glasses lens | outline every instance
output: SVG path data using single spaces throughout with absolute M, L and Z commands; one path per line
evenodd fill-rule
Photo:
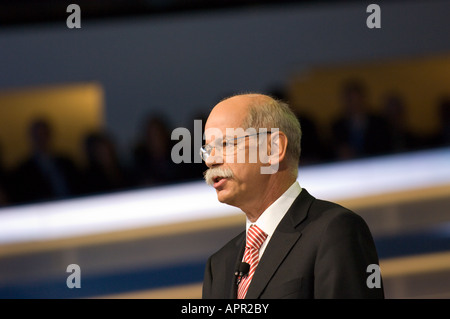
M 202 160 L 206 161 L 206 160 L 209 156 L 210 155 L 208 151 L 207 150 L 206 145 L 200 148 L 200 156 L 202 159 Z

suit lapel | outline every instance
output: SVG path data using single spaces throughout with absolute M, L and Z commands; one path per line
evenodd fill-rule
M 259 297 L 286 256 L 301 236 L 301 231 L 296 228 L 306 217 L 310 206 L 314 198 L 304 189 L 303 189 L 277 227 L 261 259 L 255 272 L 247 293 L 246 298 L 251 299 L 255 299 Z

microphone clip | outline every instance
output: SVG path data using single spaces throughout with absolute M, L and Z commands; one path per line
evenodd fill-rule
M 248 263 L 244 262 L 243 261 L 240 265 L 238 270 L 236 270 L 234 274 L 237 279 L 236 284 L 239 285 L 239 284 L 244 277 L 248 275 L 250 269 L 250 265 Z

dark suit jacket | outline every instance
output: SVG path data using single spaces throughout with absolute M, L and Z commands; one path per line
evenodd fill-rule
M 303 189 L 277 227 L 261 258 L 245 298 L 251 299 L 264 298 L 276 299 L 290 298 L 385 298 L 382 283 L 380 288 L 368 288 L 366 281 L 373 271 L 366 272 L 369 264 L 379 264 L 377 253 L 372 236 L 367 225 L 360 216 L 337 204 L 316 199 Z M 234 274 L 242 260 L 246 236 L 245 230 L 208 259 L 205 271 L 203 287 L 203 298 L 223 299 L 236 298 L 236 279 Z

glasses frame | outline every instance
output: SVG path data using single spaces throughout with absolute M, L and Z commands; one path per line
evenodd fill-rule
M 212 143 L 208 144 L 206 144 L 201 147 L 199 152 L 200 156 L 203 161 L 206 161 L 211 155 L 212 150 L 217 147 L 211 145 Z M 239 137 L 226 139 L 222 141 L 222 148 L 226 148 L 223 146 L 226 145 L 232 141 L 236 142 L 237 140 L 242 139 L 248 137 L 257 136 L 261 134 L 270 134 L 273 132 L 269 131 L 264 131 L 266 132 L 260 132 L 253 134 L 241 136 Z M 233 145 L 236 146 L 236 145 L 237 144 Z

